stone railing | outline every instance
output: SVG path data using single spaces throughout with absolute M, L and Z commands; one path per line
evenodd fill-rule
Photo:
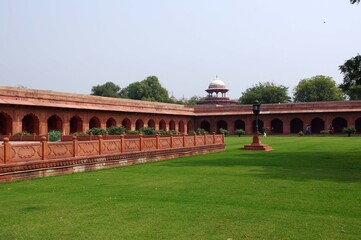
M 75 135 L 71 141 L 63 142 L 49 142 L 45 136 L 42 137 L 40 142 L 28 143 L 10 143 L 8 138 L 3 138 L 3 143 L 0 147 L 0 164 L 4 164 L 21 163 L 42 160 L 67 159 L 71 160 L 72 158 L 79 157 L 95 157 L 95 156 L 138 152 L 155 151 L 169 149 L 180 149 L 184 148 L 224 144 L 224 135 L 209 134 L 211 135 L 190 135 L 162 136 L 158 135 L 150 136 L 146 136 L 140 135 L 136 137 L 127 138 L 122 135 L 117 139 L 105 139 L 101 136 L 97 136 L 97 140 L 79 141 Z

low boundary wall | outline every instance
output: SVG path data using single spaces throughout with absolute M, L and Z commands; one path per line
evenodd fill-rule
M 119 148 L 117 152 L 107 153 L 104 149 L 106 140 L 90 141 L 83 142 L 88 146 L 93 146 L 81 154 L 74 156 L 49 158 L 50 154 L 45 149 L 49 149 L 47 142 L 44 138 L 41 143 L 23 144 L 15 145 L 11 144 L 5 140 L 3 145 L 0 146 L 0 153 L 4 156 L 7 151 L 7 160 L 5 163 L 0 161 L 0 182 L 6 182 L 29 178 L 53 176 L 63 174 L 67 174 L 120 166 L 126 166 L 136 164 L 165 160 L 179 157 L 196 155 L 222 151 L 225 149 L 224 136 L 220 135 L 200 135 L 196 136 L 182 136 L 177 140 L 170 136 L 166 137 L 155 137 L 154 140 L 159 143 L 151 148 L 142 147 L 144 140 L 142 137 L 133 140 L 130 145 L 131 148 Z M 29 146 L 31 146 L 31 153 L 35 153 L 38 159 L 28 160 L 17 157 L 20 154 L 15 152 L 23 152 L 28 154 Z M 84 150 L 84 146 L 78 146 L 75 138 L 71 145 Z M 120 139 L 120 145 L 124 147 L 129 145 L 125 144 L 125 139 Z M 194 139 L 193 144 L 187 144 L 187 137 Z M 140 144 L 139 148 L 134 146 L 136 141 Z M 98 149 L 98 152 L 89 151 L 89 149 Z M 59 147 L 66 143 L 58 142 Z M 166 144 L 162 146 L 162 139 Z M 78 149 L 72 152 L 79 153 Z M 169 142 L 165 140 L 169 138 Z M 201 139 L 205 140 L 202 143 Z M 112 142 L 115 140 L 108 140 Z

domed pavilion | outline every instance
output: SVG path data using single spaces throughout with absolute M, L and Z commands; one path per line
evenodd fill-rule
M 230 100 L 227 96 L 226 98 L 226 94 L 229 90 L 226 86 L 224 82 L 216 76 L 216 78 L 209 83 L 208 89 L 204 90 L 208 93 L 208 96 L 202 101 L 198 102 L 198 104 L 208 104 L 227 105 L 231 104 L 233 105 L 238 103 L 234 100 Z

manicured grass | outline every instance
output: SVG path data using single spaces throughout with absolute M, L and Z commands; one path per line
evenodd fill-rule
M 227 147 L 225 152 L 133 166 L 116 168 L 98 171 L 0 184 L 0 239 L 360 239 L 361 233 L 361 137 L 268 137 L 261 140 L 274 148 L 273 152 L 250 152 L 238 150 L 242 145 L 251 143 L 251 137 L 231 137 L 226 139 Z

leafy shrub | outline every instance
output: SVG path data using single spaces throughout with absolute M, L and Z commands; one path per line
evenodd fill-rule
M 240 137 L 240 136 L 245 134 L 245 131 L 242 129 L 236 129 L 235 132 L 239 137 Z
M 70 135 L 77 136 L 86 136 L 90 135 L 85 132 L 75 132 Z
M 219 131 L 219 133 L 224 134 L 226 136 L 230 135 L 229 134 L 229 131 L 226 129 L 221 128 L 217 131 Z
M 61 133 L 60 131 L 52 130 L 48 132 L 49 137 L 49 141 L 59 141 L 61 137 Z
M 154 135 L 158 132 L 153 128 L 149 127 L 144 127 L 140 129 L 140 132 L 145 135 Z
M 321 134 L 324 136 L 329 133 L 328 132 L 327 130 L 321 130 L 320 133 Z
M 208 132 L 202 128 L 199 128 L 196 130 L 196 134 L 208 134 Z
M 92 135 L 106 135 L 107 133 L 108 132 L 104 129 L 102 128 L 91 128 L 93 129 L 89 129 L 87 132 L 87 134 Z
M 138 135 L 139 133 L 139 131 L 137 130 L 128 130 L 126 133 L 130 135 Z
M 304 132 L 301 130 L 300 132 L 299 130 L 299 134 L 298 132 L 299 136 L 304 136 Z
M 168 135 L 168 132 L 164 130 L 160 129 L 162 130 L 159 130 L 159 134 L 162 135 Z
M 168 132 L 167 130 L 167 135 L 177 135 L 177 131 L 173 130 L 169 130 Z
M 347 133 L 349 137 L 350 136 L 352 136 L 350 135 L 356 133 L 356 128 L 352 126 L 349 127 L 347 127 L 343 128 L 343 133 Z
M 26 131 L 19 131 L 21 132 L 17 132 L 13 135 L 16 136 L 29 136 L 32 134 Z
M 124 134 L 126 130 L 124 126 L 119 127 L 115 126 L 114 126 L 107 128 L 107 131 L 109 135 L 120 135 Z
M 189 130 L 191 131 L 188 131 L 188 135 L 195 135 L 197 133 L 193 130 Z

